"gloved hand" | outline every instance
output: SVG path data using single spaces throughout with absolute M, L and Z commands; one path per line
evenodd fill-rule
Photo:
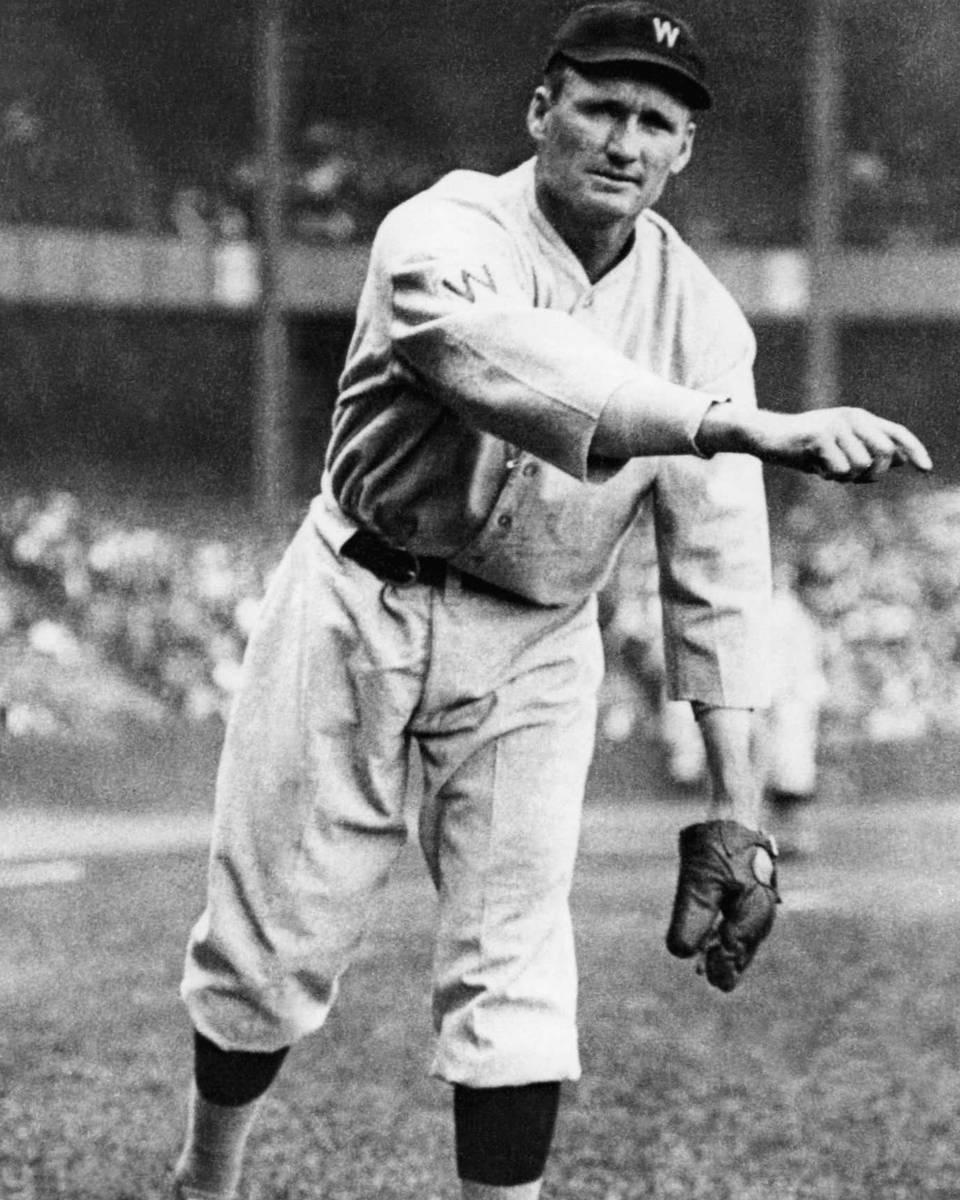
M 774 839 L 731 820 L 712 820 L 684 827 L 679 836 L 680 868 L 671 921 L 665 940 L 670 953 L 678 957 L 703 956 L 698 970 L 705 974 L 709 983 L 725 992 L 732 991 L 772 927 L 779 898 L 775 863 L 777 852 Z

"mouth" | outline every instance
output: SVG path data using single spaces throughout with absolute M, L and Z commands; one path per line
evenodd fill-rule
M 592 176 L 604 183 L 617 188 L 631 188 L 638 189 L 642 186 L 641 181 L 632 176 L 610 171 L 596 170 L 589 172 Z

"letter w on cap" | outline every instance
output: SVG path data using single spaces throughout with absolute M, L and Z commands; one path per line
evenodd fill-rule
M 680 32 L 679 28 L 668 21 L 662 18 L 654 16 L 653 21 L 657 42 L 660 43 L 666 41 L 670 49 L 673 49 L 678 38 Z

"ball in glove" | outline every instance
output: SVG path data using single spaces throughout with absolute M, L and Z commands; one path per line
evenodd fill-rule
M 700 969 L 710 984 L 725 992 L 732 991 L 772 927 L 779 898 L 776 876 L 776 845 L 772 838 L 732 820 L 712 820 L 684 827 L 679 836 L 680 868 L 671 921 L 666 938 L 667 949 L 676 957 L 702 956 Z

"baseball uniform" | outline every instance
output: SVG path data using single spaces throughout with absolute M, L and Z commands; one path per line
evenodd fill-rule
M 694 435 L 713 402 L 753 406 L 753 336 L 734 301 L 664 219 L 645 211 L 624 257 L 595 284 L 537 207 L 532 161 L 502 176 L 457 171 L 389 215 L 375 241 L 338 399 L 321 492 L 273 578 L 248 653 L 221 760 L 207 907 L 189 942 L 183 994 L 197 1029 L 224 1048 L 266 1050 L 293 1042 L 321 1025 L 408 827 L 407 795 L 414 755 L 422 762 L 421 843 L 440 898 L 434 983 L 438 1076 L 477 1088 L 577 1077 L 576 974 L 568 902 L 602 666 L 595 597 L 645 504 L 655 509 L 670 695 L 729 707 L 761 707 L 768 699 L 769 549 L 760 463 L 743 455 L 698 456 Z M 643 414 L 650 457 L 601 462 L 590 452 L 597 421 L 611 397 L 629 394 Z M 398 558 L 425 573 L 409 584 L 377 568 Z M 388 548 L 355 561 L 358 532 Z

